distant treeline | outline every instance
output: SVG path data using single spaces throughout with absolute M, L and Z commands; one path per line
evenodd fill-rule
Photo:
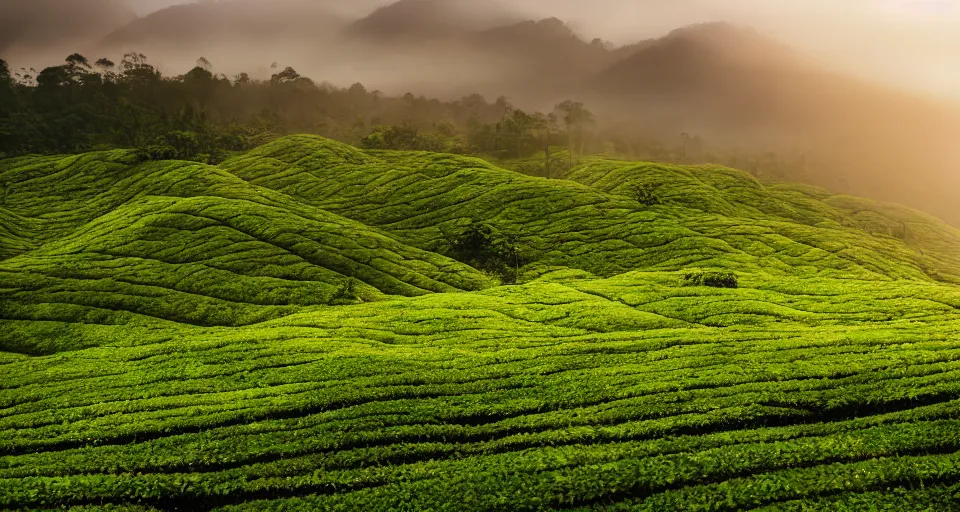
M 562 156 L 555 151 L 545 172 L 566 167 L 576 155 L 601 152 L 666 161 L 696 162 L 708 159 L 702 138 L 680 133 L 673 144 L 644 140 L 602 126 L 582 103 L 567 100 L 548 113 L 522 111 L 502 96 L 491 102 L 477 94 L 448 102 L 412 95 L 388 96 L 357 83 L 345 89 L 314 81 L 291 68 L 279 69 L 268 80 L 257 80 L 242 72 L 232 78 L 214 73 L 212 64 L 202 57 L 186 75 L 165 77 L 140 53 L 127 53 L 119 64 L 103 58 L 92 62 L 80 54 L 69 55 L 64 64 L 43 69 L 13 71 L 0 59 L 0 157 L 44 153 L 71 153 L 110 148 L 136 148 L 142 159 L 185 159 L 215 163 L 235 151 L 250 149 L 285 134 L 312 133 L 371 149 L 404 149 L 476 154 L 502 159 L 527 159 L 551 154 L 548 147 L 565 148 Z M 713 161 L 737 164 L 727 158 L 714 156 Z M 750 168 L 750 161 L 744 158 L 741 167 Z

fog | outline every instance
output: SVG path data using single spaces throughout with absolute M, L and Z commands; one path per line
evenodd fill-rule
M 680 131 L 700 134 L 713 144 L 750 152 L 783 151 L 806 152 L 819 162 L 809 180 L 843 191 L 909 203 L 960 223 L 960 210 L 950 192 L 960 186 L 960 41 L 960 0 L 578 0 L 404 0 L 398 10 L 392 0 L 207 0 L 204 7 L 169 7 L 187 2 L 172 0 L 0 0 L 0 56 L 14 64 L 39 67 L 55 64 L 74 51 L 117 59 L 127 50 L 143 52 L 169 77 L 187 72 L 201 54 L 214 63 L 214 71 L 229 76 L 244 71 L 265 80 L 279 67 L 292 66 L 305 75 L 343 87 L 358 81 L 389 94 L 411 93 L 450 100 L 476 91 L 490 98 L 506 95 L 521 108 L 545 110 L 566 97 L 586 101 L 607 126 L 619 126 L 624 134 L 663 138 L 671 144 Z M 720 26 L 692 31 L 683 37 L 666 36 L 680 27 L 718 21 L 756 28 L 757 36 Z M 579 38 L 572 37 L 560 23 L 515 25 L 522 20 L 563 19 Z M 596 37 L 611 44 L 590 44 Z
M 600 37 L 620 45 L 663 35 L 673 29 L 695 23 L 723 20 L 750 25 L 827 62 L 851 72 L 892 85 L 960 100 L 960 0 L 807 0 L 794 2 L 775 0 L 590 0 L 516 0 L 508 3 L 521 15 L 533 18 L 555 16 L 569 23 L 585 38 Z M 388 4 L 389 0 L 315 0 L 344 15 L 359 17 L 380 6 Z M 128 6 L 140 16 L 176 3 L 188 3 L 183 0 L 128 0 Z
M 470 4 L 514 9 L 518 17 L 535 18 L 554 16 L 566 21 L 585 39 L 601 38 L 622 45 L 661 36 L 676 28 L 695 23 L 723 20 L 750 25 L 806 53 L 847 72 L 895 86 L 960 100 L 960 0 L 808 0 L 801 2 L 757 0 L 519 0 L 508 2 L 500 0 L 475 1 Z M 128 14 L 143 16 L 172 5 L 190 3 L 183 0 L 5 0 L 0 5 L 0 51 L 6 59 L 22 64 L 48 65 L 57 53 L 45 44 L 56 38 L 54 31 L 60 32 L 61 38 L 77 47 L 107 33 L 111 23 L 117 25 L 127 20 Z M 314 4 L 346 18 L 359 18 L 390 2 L 386 0 L 313 0 Z M 25 35 L 26 41 L 14 46 L 4 39 Z M 242 0 L 274 4 L 277 0 Z M 183 64 L 167 57 L 170 66 Z

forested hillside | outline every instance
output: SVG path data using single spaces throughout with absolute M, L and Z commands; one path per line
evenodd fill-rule
M 918 211 L 798 185 L 769 185 L 732 168 L 641 163 L 585 156 L 553 179 L 519 174 L 474 157 L 418 151 L 364 150 L 317 136 L 282 137 L 214 164 L 180 160 L 143 161 L 136 149 L 89 152 L 71 156 L 21 156 L 0 161 L 0 363 L 5 377 L 0 388 L 0 507 L 17 510 L 690 510 L 951 510 L 960 506 L 959 369 L 960 231 Z

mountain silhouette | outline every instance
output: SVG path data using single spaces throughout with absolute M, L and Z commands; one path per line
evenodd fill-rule
M 101 43 L 104 48 L 127 48 L 152 44 L 168 47 L 187 47 L 195 51 L 198 44 L 236 41 L 261 45 L 295 40 L 307 42 L 326 38 L 343 27 L 347 22 L 322 3 L 305 0 L 273 0 L 269 2 L 258 0 L 233 0 L 228 2 L 207 2 L 175 5 L 135 20 L 109 34 Z
M 69 48 L 76 45 L 88 44 L 131 21 L 137 17 L 121 0 L 87 0 L 83 1 L 45 0 L 3 0 L 0 4 L 0 53 L 5 55 L 11 51 L 43 50 L 49 47 L 61 52 L 69 52 Z
M 486 29 L 516 21 L 510 11 L 493 2 L 477 2 L 469 0 L 400 0 L 375 10 L 367 16 L 354 22 L 348 31 L 355 37 L 385 40 L 402 39 L 423 41 L 447 38 L 456 38 L 473 31 Z

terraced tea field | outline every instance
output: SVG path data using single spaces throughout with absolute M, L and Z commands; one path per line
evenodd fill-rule
M 914 211 L 800 186 L 766 186 L 734 169 L 588 160 L 557 181 L 526 177 L 476 159 L 428 153 L 365 152 L 317 137 L 288 137 L 214 167 L 177 161 L 139 163 L 126 151 L 0 160 L 0 183 L 7 183 L 0 216 L 0 510 L 477 510 L 959 510 L 960 490 L 960 231 Z M 516 235 L 528 261 L 514 286 L 451 258 L 449 239 L 471 219 Z M 683 276 L 698 271 L 734 272 L 738 288 L 695 286 Z M 638 203 L 636 187 L 652 188 L 661 204 Z

